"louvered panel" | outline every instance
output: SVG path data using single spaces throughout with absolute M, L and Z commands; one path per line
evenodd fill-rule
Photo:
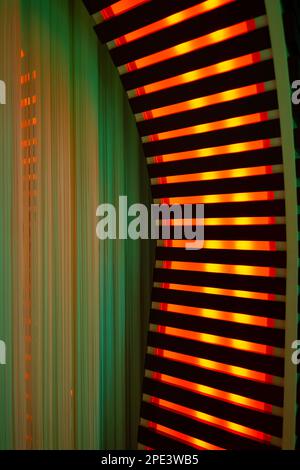
M 299 2 L 293 0 L 291 1 L 283 1 L 284 9 L 284 20 L 285 34 L 287 45 L 289 52 L 289 73 L 291 84 L 295 80 L 299 80 L 300 74 L 300 61 L 299 57 L 300 51 L 300 45 L 299 40 L 300 34 L 299 13 L 300 15 Z M 299 157 L 300 143 L 299 135 L 300 123 L 300 117 L 299 106 L 293 105 L 293 112 L 294 122 L 296 127 L 295 134 L 295 142 L 298 155 L 296 159 L 297 189 L 298 192 L 297 196 L 298 202 L 298 239 L 299 237 L 299 229 L 300 225 L 299 216 L 300 194 L 299 184 L 300 168 L 300 161 Z M 298 375 L 297 402 L 296 434 L 297 435 L 296 448 L 300 449 L 300 364 L 297 368 Z M 300 338 L 300 326 L 299 317 L 300 313 L 299 308 L 300 304 L 298 295 L 298 333 L 297 338 Z
M 205 204 L 205 247 L 198 251 L 186 251 L 186 241 L 174 239 L 174 220 L 170 229 L 170 238 L 157 243 L 145 370 L 139 439 L 141 448 L 251 449 L 282 448 L 284 410 L 287 248 L 284 179 L 281 126 L 273 57 L 266 9 L 264 0 L 207 0 L 183 2 L 151 1 L 137 5 L 121 14 L 105 15 L 95 29 L 100 39 L 108 45 L 113 61 L 119 72 L 137 122 L 147 163 L 154 202 L 172 204 Z M 300 149 L 300 137 L 296 130 L 295 137 Z M 192 227 L 198 223 L 193 212 Z

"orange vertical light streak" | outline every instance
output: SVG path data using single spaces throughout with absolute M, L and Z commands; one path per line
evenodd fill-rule
M 148 25 L 126 34 L 120 37 L 115 40 L 116 45 L 119 46 L 142 38 L 180 23 L 213 10 L 234 2 L 235 0 L 208 0 L 203 3 L 199 4 L 182 11 L 172 14 L 162 19 Z
M 250 352 L 263 355 L 272 356 L 276 353 L 276 356 L 283 357 L 283 350 L 279 348 L 275 348 L 279 350 L 277 352 L 274 347 L 271 346 L 233 338 L 229 338 L 206 333 L 204 333 L 166 326 L 163 326 L 164 330 L 163 334 L 200 342 L 206 343 L 243 351 Z M 156 325 L 152 325 L 149 331 L 156 331 Z

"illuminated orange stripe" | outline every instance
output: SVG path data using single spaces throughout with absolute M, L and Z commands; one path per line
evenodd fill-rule
M 225 155 L 236 153 L 240 153 L 257 150 L 262 150 L 268 148 L 275 147 L 279 147 L 281 144 L 281 138 L 273 139 L 246 142 L 242 143 L 238 143 L 216 147 L 207 148 L 168 154 L 156 157 L 148 157 L 147 161 L 152 164 L 155 163 L 162 163 L 167 162 L 180 161 L 189 159 L 209 157 Z
M 153 109 L 143 113 L 141 116 L 146 120 L 149 119 L 153 119 L 178 113 L 186 112 L 191 110 L 198 109 L 218 104 L 236 100 L 243 98 L 260 94 L 268 89 L 275 89 L 275 81 L 265 83 L 260 83 L 226 91 L 207 96 L 200 97 L 195 99 L 166 106 L 159 108 Z M 137 115 L 138 119 L 140 115 Z
M 272 436 L 268 434 L 253 429 L 245 426 L 210 415 L 206 413 L 202 412 L 159 398 L 154 397 L 154 405 L 165 409 L 194 419 L 203 423 L 207 423 L 218 428 L 224 429 L 230 432 L 259 441 L 267 443 L 271 443 Z M 144 400 L 147 400 L 147 396 L 144 396 Z M 148 401 L 152 402 L 151 398 L 150 396 Z
M 215 446 L 204 441 L 185 434 L 154 422 L 145 421 L 145 425 L 153 429 L 160 434 L 173 438 L 190 446 L 200 450 L 224 450 L 223 448 Z M 143 425 L 143 422 L 140 424 Z
M 119 67 L 120 74 L 121 73 L 126 70 L 129 72 L 138 69 L 144 68 L 154 64 L 156 64 L 184 54 L 204 48 L 248 33 L 256 29 L 256 24 L 255 20 L 247 20 L 239 23 L 235 25 L 218 30 L 198 38 L 177 45 L 134 61 L 126 64 L 124 71 L 123 67 Z M 262 22 L 261 26 L 266 25 L 266 17 L 261 17 Z
M 204 343 L 216 345 L 220 346 L 254 353 L 263 355 L 272 356 L 283 357 L 284 353 L 283 349 L 279 348 L 275 348 L 271 346 L 232 338 L 223 337 L 207 333 L 204 333 L 176 328 L 167 326 L 163 326 L 163 331 L 160 331 L 160 333 L 168 335 Z M 150 324 L 150 331 L 157 331 L 158 325 L 154 325 Z
M 33 157 L 23 158 L 23 165 L 30 165 L 36 163 L 37 163 L 37 157 L 31 156 Z
M 207 226 L 226 225 L 224 226 L 233 225 L 266 225 L 285 224 L 285 217 L 239 217 L 231 218 L 227 217 L 225 218 L 205 218 L 205 225 Z
M 165 204 L 207 204 L 233 202 L 261 201 L 267 200 L 284 199 L 284 191 L 277 191 L 276 193 L 272 191 L 262 191 L 260 192 L 242 193 L 226 194 L 222 194 L 199 196 L 195 196 L 175 197 L 155 199 L 154 203 Z
M 261 300 L 279 300 L 284 301 L 286 296 L 281 296 L 270 293 L 264 293 L 248 291 L 227 289 L 202 286 L 196 286 L 183 284 L 161 283 L 154 283 L 154 287 L 176 290 L 187 292 L 194 292 L 208 294 L 218 295 Z M 222 315 L 226 313 L 226 315 L 221 318 L 227 321 L 238 321 L 242 323 L 251 323 L 263 326 L 269 326 L 266 324 L 267 318 L 258 318 L 242 314 L 242 317 L 237 317 L 233 314 L 226 312 L 222 312 Z M 208 310 L 210 313 L 206 315 L 206 313 L 199 313 L 199 316 L 206 316 L 210 318 L 219 319 L 220 311 Z M 159 307 L 163 310 L 168 308 L 172 309 L 172 304 L 160 304 L 167 308 Z M 178 313 L 186 313 L 184 308 L 180 308 L 183 306 L 176 306 L 176 308 L 183 310 Z M 205 309 L 200 309 L 201 312 L 207 310 Z
M 107 20 L 115 16 L 121 15 L 141 5 L 142 4 L 149 2 L 151 0 L 119 0 L 119 1 L 108 7 L 100 11 L 101 14 L 104 19 Z
M 242 265 L 229 265 L 213 263 L 184 262 L 176 261 L 156 261 L 156 266 L 157 268 L 199 272 L 209 272 L 226 274 L 241 275 L 253 276 L 274 277 L 285 277 L 285 269 L 281 269 L 272 267 L 250 266 Z
M 200 15 L 218 8 L 227 4 L 231 3 L 237 0 L 207 0 L 206 2 L 176 13 L 148 25 L 140 28 L 116 39 L 116 45 L 119 46 L 136 40 L 149 35 L 183 22 L 196 16 Z
M 255 167 L 241 168 L 237 168 L 228 170 L 212 171 L 171 176 L 166 176 L 159 178 L 151 178 L 151 185 L 161 184 L 160 183 L 164 184 L 183 183 L 190 182 L 214 180 L 219 179 L 236 178 L 265 175 L 279 173 L 283 172 L 283 165 L 268 165 L 266 166 Z
M 31 126 L 35 126 L 37 123 L 37 119 L 38 118 L 34 117 L 31 119 L 26 119 L 21 122 L 21 128 L 27 128 Z
M 255 316 L 242 313 L 236 313 L 211 309 L 179 305 L 167 303 L 155 303 L 154 301 L 152 308 L 156 308 L 162 311 L 194 316 L 201 318 L 208 318 L 210 319 L 242 324 L 259 326 L 269 328 L 275 328 L 284 329 L 284 321 L 275 320 L 271 318 Z M 191 286 L 171 284 L 164 288 L 181 291 L 204 293 L 215 293 L 201 287 L 198 289 L 194 289 L 198 286 Z M 227 290 L 219 289 L 218 295 L 228 295 L 226 291 Z M 255 293 L 250 293 L 254 295 L 252 298 L 256 299 Z M 233 294 L 239 291 L 231 291 Z M 237 297 L 241 297 L 238 294 Z
M 195 218 L 191 219 L 187 218 L 182 219 L 178 218 L 174 219 L 164 219 L 159 223 L 163 226 L 189 226 L 193 225 L 202 226 L 227 226 L 262 225 L 266 225 L 285 224 L 285 217 L 233 217 L 235 218 L 226 217 L 224 218 L 201 218 L 197 219 Z
M 239 127 L 248 125 L 255 124 L 269 120 L 276 119 L 279 117 L 279 110 L 271 110 L 273 111 L 257 113 L 248 115 L 236 117 L 214 122 L 207 123 L 173 130 L 151 135 L 147 138 L 148 137 L 143 137 L 143 142 L 159 140 L 163 140 L 181 137 L 196 134 L 214 132 L 212 131 L 222 130 L 235 127 Z
M 283 382 L 282 378 L 274 377 L 272 375 L 240 367 L 222 363 L 210 360 L 175 352 L 171 351 L 153 348 L 148 348 L 149 354 L 153 354 L 154 350 L 156 355 L 171 360 L 191 365 L 210 370 L 213 370 L 225 374 L 239 377 L 247 379 L 264 383 L 276 383 L 282 386 Z
M 23 85 L 26 83 L 30 81 L 30 73 L 26 73 L 26 74 L 21 75 L 20 80 L 20 84 Z
M 37 139 L 35 138 L 31 139 L 25 139 L 21 141 L 21 144 L 22 148 L 26 148 L 32 146 L 37 145 Z
M 284 242 L 263 241 L 231 240 L 204 240 L 204 248 L 207 249 L 237 250 L 244 250 L 267 251 L 286 251 L 286 243 Z M 158 240 L 157 242 L 158 246 L 170 247 L 179 248 L 185 248 L 188 241 L 184 240 Z
M 269 404 L 233 393 L 227 392 L 207 386 L 196 383 L 182 379 L 173 377 L 168 375 L 149 371 L 148 374 L 146 370 L 146 375 L 153 379 L 161 382 L 197 393 L 205 396 L 209 396 L 219 400 L 225 401 L 240 406 L 247 408 L 258 410 L 263 412 L 271 414 L 273 411 L 273 406 Z M 281 415 L 282 411 L 281 409 L 276 409 L 277 415 Z
M 31 181 L 34 181 L 38 179 L 36 174 L 34 173 L 30 173 L 32 174 L 23 175 L 23 179 Z
M 135 94 L 138 96 L 155 92 L 165 89 L 181 85 L 199 80 L 231 71 L 249 66 L 262 61 L 272 58 L 272 51 L 269 49 L 263 51 L 245 55 L 237 58 L 231 59 L 209 66 L 172 77 L 152 83 L 128 92 L 130 96 Z

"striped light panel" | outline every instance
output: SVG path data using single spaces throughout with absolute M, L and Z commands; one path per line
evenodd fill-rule
M 249 449 L 281 448 L 283 433 L 283 404 L 285 329 L 286 232 L 282 148 L 278 101 L 268 22 L 264 0 L 214 0 L 177 2 L 120 0 L 99 2 L 98 10 L 88 1 L 84 2 L 98 22 L 95 29 L 101 41 L 107 44 L 113 61 L 118 70 L 136 119 L 148 167 L 153 198 L 156 203 L 205 203 L 205 242 L 202 251 L 185 250 L 185 240 L 159 240 L 157 244 L 139 434 L 139 448 Z

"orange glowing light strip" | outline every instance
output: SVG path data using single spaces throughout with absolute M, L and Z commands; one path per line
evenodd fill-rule
M 31 119 L 26 119 L 21 122 L 21 127 L 22 129 L 27 128 L 31 126 L 35 126 L 37 123 L 37 119 L 38 118 L 34 117 Z
M 231 265 L 212 263 L 185 262 L 177 261 L 159 261 L 159 260 L 155 262 L 157 268 L 188 271 L 201 272 L 206 272 L 227 274 L 238 275 L 257 276 L 268 277 L 284 277 L 286 273 L 285 269 L 276 268 L 272 267 L 250 266 L 244 265 Z
M 170 360 L 175 361 L 202 368 L 219 372 L 228 375 L 235 376 L 247 379 L 264 383 L 275 383 L 281 386 L 283 385 L 283 379 L 280 377 L 276 377 L 269 374 L 264 373 L 247 369 L 241 367 L 218 362 L 206 359 L 184 354 L 162 349 L 152 348 L 148 348 L 148 354 L 160 355 L 159 356 Z
M 194 51 L 205 48 L 212 45 L 223 42 L 236 37 L 249 33 L 257 28 L 256 19 L 241 22 L 232 26 L 221 29 L 195 39 L 191 40 L 185 42 L 142 58 L 126 64 L 125 67 L 119 67 L 120 73 L 128 72 L 139 69 L 168 60 L 175 57 L 187 54 Z M 265 16 L 258 18 L 259 26 L 261 27 L 267 25 L 267 20 Z
M 274 139 L 270 139 L 231 144 L 217 147 L 205 148 L 189 151 L 180 152 L 163 155 L 155 157 L 148 157 L 147 160 L 148 164 L 188 160 L 187 159 L 201 158 L 226 155 L 234 153 L 240 153 L 257 150 L 261 150 L 273 147 L 279 147 L 281 144 L 281 138 L 276 138 Z
M 160 328 L 163 328 L 162 332 L 159 330 L 160 333 L 168 335 L 195 341 L 208 344 L 216 345 L 233 349 L 250 352 L 263 355 L 271 356 L 284 357 L 284 352 L 282 348 L 276 348 L 272 346 L 261 344 L 233 338 L 229 338 L 215 335 L 207 333 L 204 333 L 188 330 L 166 326 L 155 325 L 151 324 L 150 327 L 150 331 L 156 331 Z
M 249 66 L 265 60 L 272 59 L 272 52 L 269 48 L 263 51 L 245 55 L 237 58 L 231 59 L 209 66 L 169 78 L 148 84 L 128 92 L 129 97 L 138 96 L 159 91 L 199 80 L 231 71 Z
M 151 0 L 119 0 L 119 1 L 110 6 L 106 8 L 101 10 L 100 13 L 105 21 L 115 16 L 118 16 L 123 14 L 141 5 L 142 4 L 149 2 Z
M 266 121 L 279 118 L 279 110 L 271 110 L 273 111 L 256 113 L 248 115 L 236 117 L 218 121 L 182 128 L 151 135 L 147 137 L 143 137 L 143 142 L 159 140 L 164 140 L 186 136 L 197 134 L 213 132 L 214 131 L 223 130 L 235 127 L 238 127 L 255 124 Z
M 237 250 L 243 250 L 266 251 L 286 251 L 286 242 L 262 241 L 233 240 L 204 240 L 204 248 L 207 249 Z M 157 243 L 158 246 L 162 246 L 170 248 L 186 248 L 186 244 L 190 242 L 184 240 L 158 240 Z
M 175 313 L 186 315 L 195 316 L 200 318 L 204 318 L 248 325 L 252 325 L 270 328 L 284 329 L 285 321 L 275 320 L 270 318 L 238 313 L 217 310 L 211 309 L 179 305 L 168 303 L 158 303 L 153 302 L 152 307 L 166 312 Z M 217 295 L 228 295 L 227 290 L 219 289 L 212 289 L 194 286 L 193 286 L 171 284 L 164 288 L 181 291 L 214 294 L 216 294 L 213 290 L 218 290 Z M 239 291 L 231 291 L 234 296 L 241 297 L 237 294 Z M 252 291 L 253 299 L 258 299 Z M 263 295 L 267 296 L 270 294 L 265 294 Z
M 152 397 L 148 397 L 147 395 L 143 397 L 145 401 L 151 401 L 154 405 L 179 414 L 183 415 L 201 422 L 207 424 L 214 426 L 218 428 L 223 429 L 232 433 L 251 438 L 255 440 L 260 441 L 267 443 L 271 443 L 272 436 L 245 426 L 229 421 L 210 415 L 206 413 L 202 412 L 159 398 L 153 397 L 155 401 L 152 401 Z
M 23 165 L 29 165 L 37 163 L 37 157 L 31 156 L 33 157 L 23 158 Z
M 272 192 L 274 191 L 263 191 L 259 192 L 244 193 L 224 194 L 209 195 L 201 196 L 197 196 L 175 197 L 155 199 L 154 202 L 161 204 L 197 204 L 195 203 L 204 204 L 227 203 L 235 202 L 260 201 L 269 200 L 284 199 L 284 192 L 282 191 Z
M 120 37 L 115 40 L 116 45 L 119 46 L 136 40 L 155 33 L 195 17 L 221 7 L 228 4 L 233 2 L 237 0 L 208 0 L 203 3 L 192 7 L 182 11 L 176 13 L 143 27 Z
M 143 120 L 153 119 L 178 113 L 186 112 L 191 110 L 198 109 L 218 104 L 236 100 L 264 93 L 266 89 L 270 90 L 276 87 L 275 81 L 263 83 L 241 87 L 210 95 L 197 98 L 191 100 L 153 109 L 142 113 L 142 115 L 137 114 L 137 117 L 140 121 L 140 115 L 145 119 Z
M 147 427 L 155 429 L 156 432 L 162 435 L 173 438 L 190 446 L 200 450 L 226 450 L 222 448 L 215 446 L 197 438 L 195 438 L 170 428 L 151 421 L 145 421 L 140 424 Z
M 212 171 L 197 173 L 179 175 L 154 178 L 151 179 L 151 185 L 164 184 L 183 183 L 201 181 L 206 181 L 211 180 L 233 178 L 237 178 L 253 176 L 258 176 L 279 173 L 283 172 L 283 165 L 266 165 L 268 166 L 253 167 L 241 168 L 237 168 L 228 170 Z
M 236 217 L 232 218 L 228 217 L 222 218 L 205 218 L 207 219 L 199 218 L 200 219 L 195 218 L 191 219 L 187 218 L 182 219 L 178 218 L 174 219 L 164 219 L 160 221 L 160 225 L 165 226 L 188 226 L 192 225 L 201 226 L 237 226 L 251 225 L 249 226 L 258 225 L 268 225 L 285 224 L 285 217 L 271 217 Z
M 219 400 L 235 404 L 242 407 L 256 410 L 271 414 L 272 414 L 275 407 L 276 415 L 282 416 L 282 409 L 263 402 L 232 393 L 223 391 L 215 388 L 203 385 L 182 379 L 173 377 L 168 375 L 149 371 L 146 371 L 146 376 L 163 383 L 194 392 L 206 396 L 212 397 Z

